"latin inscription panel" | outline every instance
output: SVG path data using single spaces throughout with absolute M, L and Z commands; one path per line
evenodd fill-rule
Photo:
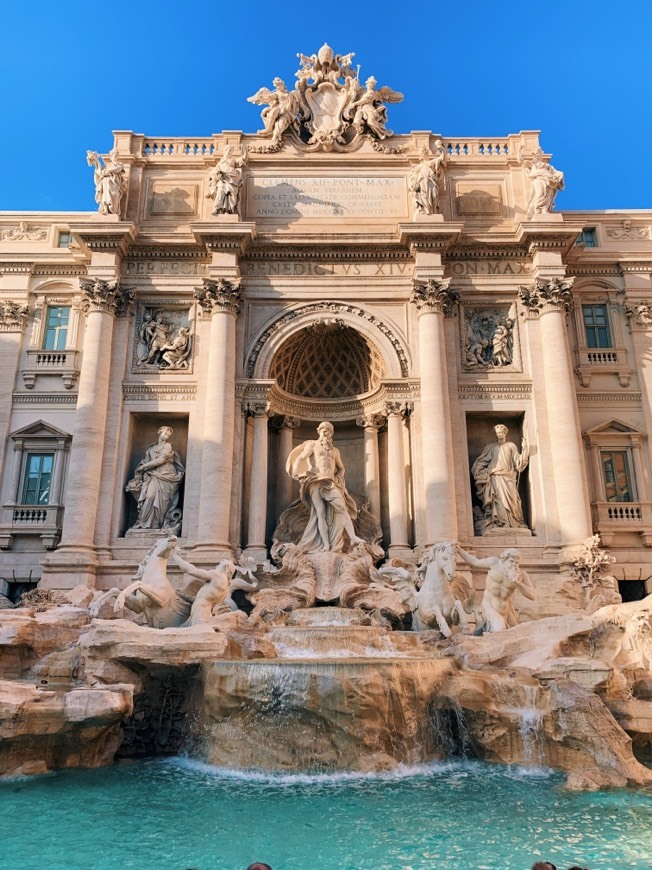
M 406 218 L 408 213 L 406 185 L 404 176 L 351 176 L 343 177 L 321 176 L 266 176 L 253 174 L 248 178 L 246 208 L 246 216 L 250 219 L 269 219 L 288 222 L 302 218 L 331 218 L 340 219 L 349 217 L 386 218 Z

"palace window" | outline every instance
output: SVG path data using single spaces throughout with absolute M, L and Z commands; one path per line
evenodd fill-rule
M 57 239 L 57 247 L 62 248 L 67 248 L 73 240 L 71 231 L 59 231 Z
M 70 317 L 70 307 L 66 306 L 48 306 L 47 309 L 45 328 L 43 338 L 43 349 L 50 350 L 64 350 L 66 346 Z
M 612 347 L 612 343 L 606 304 L 592 304 L 590 305 L 582 305 L 582 313 L 587 346 L 589 348 L 608 348 Z
M 595 228 L 584 228 L 580 234 L 576 242 L 576 245 L 581 245 L 588 248 L 593 248 L 598 246 L 597 237 L 597 233 Z
M 54 460 L 54 453 L 28 453 L 26 457 L 26 463 L 21 503 L 27 505 L 46 505 L 50 503 L 51 495 L 51 483 Z
M 610 502 L 631 502 L 635 500 L 632 486 L 631 463 L 627 450 L 601 450 L 601 460 L 606 500 Z

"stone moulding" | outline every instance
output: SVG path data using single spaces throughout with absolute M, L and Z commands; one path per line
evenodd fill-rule
M 325 300 L 318 302 L 306 304 L 284 311 L 253 338 L 247 356 L 245 370 L 247 377 L 266 377 L 276 351 L 280 346 L 293 332 L 319 320 L 319 315 L 336 315 L 344 324 L 360 331 L 379 348 L 384 358 L 389 376 L 409 377 L 410 363 L 405 342 L 379 317 L 357 306 L 334 300 Z
M 532 396 L 532 387 L 531 383 L 509 384 L 501 383 L 475 383 L 471 384 L 458 384 L 458 397 L 463 400 L 468 399 L 474 400 L 479 399 L 504 399 L 511 400 L 515 399 L 530 400 Z
M 169 384 L 154 385 L 148 384 L 123 384 L 123 400 L 129 402 L 152 401 L 194 401 L 196 397 L 196 386 L 192 384 L 187 385 L 183 384 L 179 385 Z

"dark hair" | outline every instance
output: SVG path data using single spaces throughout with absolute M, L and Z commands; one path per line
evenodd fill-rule
M 249 866 L 246 870 L 273 870 L 268 864 L 260 862 L 255 862 Z
M 550 862 L 544 861 L 539 861 L 532 865 L 531 870 L 557 870 L 556 866 Z
M 577 865 L 573 865 L 572 867 L 568 868 L 568 870 L 589 870 L 589 868 L 583 868 Z

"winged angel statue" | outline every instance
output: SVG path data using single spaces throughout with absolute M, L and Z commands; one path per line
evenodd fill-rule
M 261 115 L 265 127 L 258 134 L 272 139 L 272 147 L 278 147 L 286 130 L 294 131 L 304 143 L 316 149 L 330 150 L 348 145 L 358 136 L 368 135 L 375 139 L 384 139 L 392 135 L 392 131 L 387 129 L 387 109 L 384 103 L 399 103 L 404 96 L 388 87 L 378 87 L 375 77 L 369 77 L 363 87 L 359 79 L 359 67 L 355 71 L 352 65 L 353 53 L 337 56 L 326 43 L 315 56 L 298 55 L 301 65 L 296 74 L 297 82 L 294 91 L 289 91 L 281 78 L 274 79 L 274 90 L 263 88 L 247 100 L 257 105 L 265 105 Z

